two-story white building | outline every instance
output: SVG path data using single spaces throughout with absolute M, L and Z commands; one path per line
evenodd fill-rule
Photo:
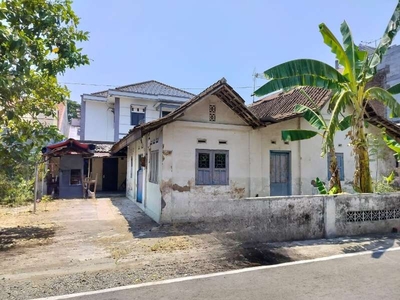
M 112 143 L 119 140 L 128 134 L 129 130 L 141 124 L 153 121 L 168 114 L 177 108 L 182 104 L 194 96 L 192 93 L 152 80 L 143 82 L 119 87 L 99 92 L 81 95 L 81 109 L 80 140 L 87 141 L 99 145 L 103 152 L 97 152 L 90 162 L 86 164 L 85 175 L 91 173 L 92 178 L 97 175 L 97 190 L 104 191 L 110 191 L 125 190 L 126 170 L 127 166 L 126 159 L 126 153 L 119 153 L 119 156 L 112 156 L 109 152 Z

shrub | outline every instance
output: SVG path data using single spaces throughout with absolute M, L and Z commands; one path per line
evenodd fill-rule
M 25 204 L 28 202 L 33 201 L 34 195 L 34 180 L 26 180 L 20 177 L 12 178 L 0 173 L 0 205 L 10 205 L 8 206 L 21 205 Z

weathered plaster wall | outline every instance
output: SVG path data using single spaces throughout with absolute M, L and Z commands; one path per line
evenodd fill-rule
M 164 126 L 163 147 L 162 181 L 160 187 L 164 203 L 167 205 L 161 214 L 169 215 L 170 207 L 184 207 L 188 201 L 217 201 L 229 198 L 239 198 L 248 197 L 250 194 L 249 188 L 250 184 L 250 168 L 249 164 L 251 155 L 250 151 L 250 126 L 245 126 L 202 123 L 179 121 Z M 196 149 L 229 150 L 229 185 L 213 185 L 207 186 L 195 184 L 196 156 Z M 199 143 L 197 139 L 206 139 L 206 143 Z M 225 144 L 219 144 L 220 139 L 228 142 Z
M 326 198 L 331 202 L 332 211 L 327 214 L 329 220 L 334 216 L 334 221 L 331 222 L 326 229 L 330 236 L 356 235 L 374 233 L 390 233 L 393 227 L 400 229 L 400 193 L 394 193 L 390 194 L 358 194 Z M 347 212 L 355 212 L 354 218 L 359 221 L 352 222 L 348 222 Z M 381 220 L 370 221 L 370 218 L 374 218 L 373 214 L 381 214 L 377 217 Z
M 196 201 L 198 199 L 188 199 L 185 203 L 180 206 L 172 206 L 173 210 L 171 214 L 167 215 L 163 213 L 161 223 L 198 222 L 205 223 L 214 230 L 229 231 L 233 231 L 240 236 L 243 236 L 248 239 L 256 239 L 264 241 L 277 241 L 303 239 L 318 238 L 322 238 L 324 234 L 323 207 L 323 197 L 309 197 L 305 199 L 299 196 L 294 196 L 290 197 L 250 198 L 238 200 Z
M 202 223 L 207 228 L 218 231 L 231 231 L 240 238 L 264 241 L 273 241 L 296 240 L 341 236 L 347 236 L 374 233 L 391 233 L 393 228 L 400 229 L 400 193 L 394 194 L 370 194 L 325 196 L 321 195 L 253 198 L 212 201 L 196 201 L 196 199 L 189 199 L 178 206 L 172 205 L 168 214 L 161 214 L 161 223 L 178 223 L 185 222 Z M 383 215 L 375 220 L 360 219 L 354 222 L 349 220 L 348 213 L 362 213 L 371 215 L 371 211 Z
M 126 185 L 127 183 L 127 197 L 134 202 L 153 219 L 157 222 L 160 222 L 161 206 L 161 202 L 162 202 L 159 184 L 161 181 L 161 175 L 162 169 L 161 165 L 162 161 L 162 148 L 163 142 L 162 130 L 160 129 L 152 132 L 141 139 L 131 144 L 128 149 L 126 162 L 127 166 Z M 150 168 L 150 152 L 159 150 L 159 170 L 158 183 L 153 183 L 149 181 L 150 177 L 149 166 Z M 139 166 L 139 155 L 142 155 L 146 157 L 146 165 L 143 169 L 143 179 L 142 177 L 143 190 L 142 203 L 137 202 L 137 190 L 138 186 L 137 184 L 138 180 L 137 173 Z

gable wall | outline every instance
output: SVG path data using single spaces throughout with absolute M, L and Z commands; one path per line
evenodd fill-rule
M 186 110 L 183 116 L 178 119 L 180 120 L 205 123 L 231 124 L 234 125 L 247 125 L 244 121 L 216 96 L 212 95 L 207 97 Z M 210 121 L 209 116 L 210 118 L 209 111 L 210 105 L 216 105 L 216 121 L 214 122 Z

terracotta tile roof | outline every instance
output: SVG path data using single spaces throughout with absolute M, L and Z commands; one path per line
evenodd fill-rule
M 296 88 L 288 92 L 281 92 L 270 95 L 252 104 L 248 107 L 250 111 L 262 121 L 274 123 L 275 122 L 282 121 L 299 115 L 294 112 L 294 108 L 296 104 L 300 104 L 312 107 L 313 105 L 300 91 L 301 88 L 307 93 L 319 108 L 321 108 L 327 103 L 332 93 L 328 90 L 314 87 L 304 87 L 300 88 Z
M 183 98 L 183 100 L 192 98 L 195 94 L 190 93 L 183 90 L 165 84 L 154 80 L 149 80 L 151 81 L 147 81 L 128 85 L 118 87 L 110 90 L 116 90 L 122 92 L 129 92 L 148 95 L 161 96 L 167 96 L 178 97 Z M 90 94 L 94 96 L 107 97 L 109 90 L 105 90 L 107 91 L 102 91 Z

